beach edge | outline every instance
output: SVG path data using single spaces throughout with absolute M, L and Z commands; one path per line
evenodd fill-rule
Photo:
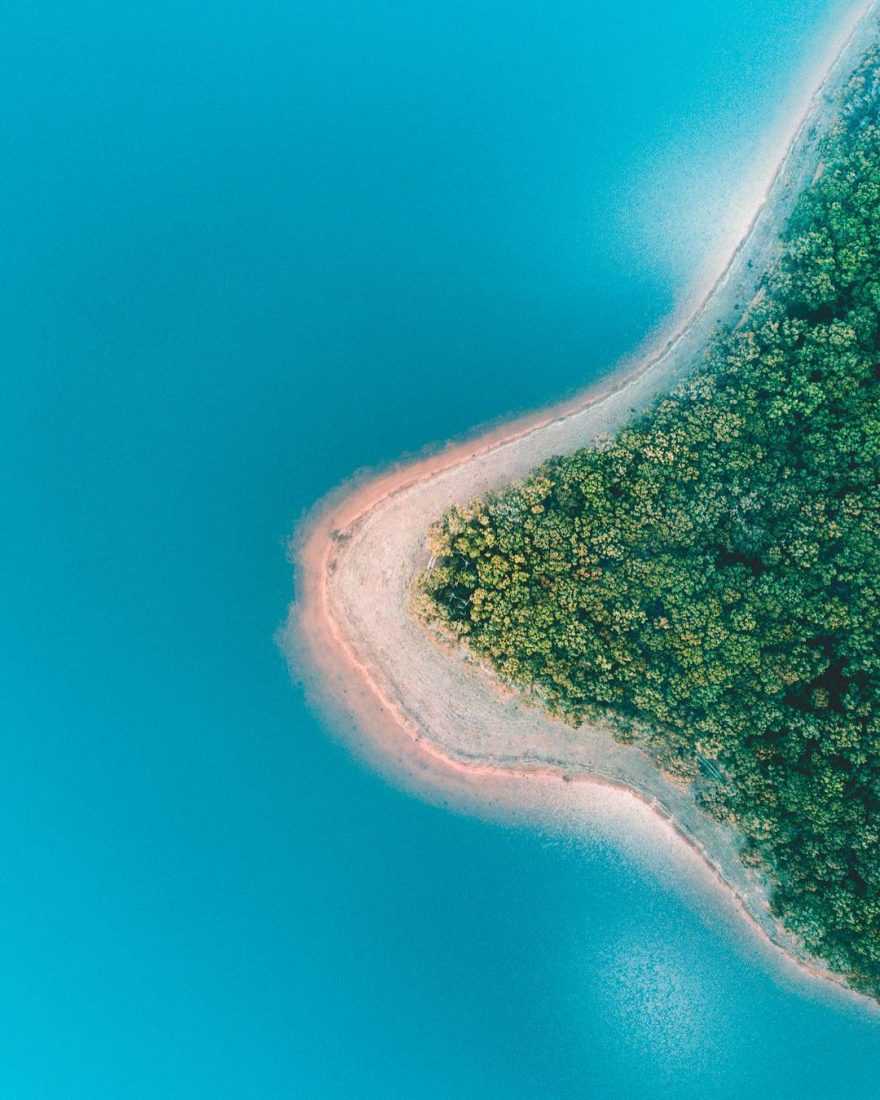
M 718 324 L 737 320 L 732 301 L 744 297 L 738 279 L 753 287 L 759 281 L 803 180 L 816 170 L 816 135 L 824 133 L 836 115 L 835 101 L 857 60 L 877 37 L 878 0 L 872 0 L 862 11 L 834 58 L 827 64 L 778 163 L 771 182 L 748 227 L 714 283 L 694 310 L 647 352 L 643 347 L 589 388 L 559 404 L 527 414 L 412 461 L 340 486 L 316 505 L 299 526 L 290 547 L 296 571 L 296 597 L 279 638 L 294 676 L 306 684 L 307 692 L 358 755 L 403 786 L 435 800 L 472 809 L 503 803 L 500 788 L 509 777 L 602 785 L 641 801 L 701 858 L 709 872 L 734 899 L 737 908 L 772 945 L 809 976 L 832 982 L 870 1004 L 818 961 L 809 957 L 772 917 L 763 897 L 742 891 L 740 874 L 681 820 L 663 797 L 631 776 L 627 779 L 584 768 L 582 759 L 542 759 L 521 755 L 499 760 L 498 755 L 455 752 L 407 704 L 405 688 L 386 679 L 381 666 L 382 641 L 367 643 L 355 624 L 350 596 L 358 580 L 357 552 L 367 553 L 363 532 L 371 516 L 391 501 L 405 509 L 407 495 L 435 480 L 453 481 L 455 473 L 490 456 L 502 456 L 515 477 L 538 434 L 565 436 L 564 427 L 592 410 L 594 422 L 602 423 L 601 410 L 613 407 L 625 417 L 669 388 L 684 364 L 692 361 Z M 411 580 L 417 560 L 399 560 L 400 573 Z M 437 661 L 461 659 L 436 647 Z M 349 576 L 347 591 L 338 578 Z

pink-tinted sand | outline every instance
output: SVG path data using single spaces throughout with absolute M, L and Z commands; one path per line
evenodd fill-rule
M 449 506 L 517 479 L 546 457 L 572 450 L 617 429 L 632 412 L 669 388 L 686 370 L 719 323 L 736 323 L 735 303 L 752 300 L 795 197 L 821 167 L 812 131 L 823 129 L 834 115 L 833 93 L 876 33 L 876 0 L 827 65 L 745 236 L 690 316 L 585 393 L 557 407 L 540 411 L 336 491 L 313 510 L 292 544 L 297 570 L 297 594 L 282 638 L 292 669 L 353 751 L 396 784 L 451 809 L 577 833 L 600 834 L 679 883 L 699 880 L 698 893 L 713 900 L 782 971 L 836 980 L 819 962 L 808 957 L 770 914 L 765 885 L 737 859 L 736 837 L 698 811 L 689 792 L 659 775 L 642 752 L 616 745 L 604 730 L 571 731 L 528 706 L 448 648 L 443 648 L 413 621 L 406 600 L 412 578 L 428 563 L 424 540 L 428 523 Z

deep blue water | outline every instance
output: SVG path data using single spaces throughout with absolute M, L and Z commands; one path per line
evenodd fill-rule
M 292 592 L 282 544 L 305 508 L 359 466 L 380 464 L 508 411 L 536 405 L 588 382 L 672 308 L 708 250 L 759 144 L 847 4 L 837 0 L 675 0 L 660 7 L 616 0 L 408 4 L 375 0 L 58 3 L 5 5 L 0 50 L 0 327 L 4 345 L 0 571 L 3 604 L 0 766 L 0 1096 L 11 1097 L 625 1098 L 632 1097 L 876 1097 L 880 1024 L 782 986 L 762 962 L 675 893 L 600 845 L 580 847 L 450 814 L 403 795 L 351 760 L 305 705 L 271 640 Z

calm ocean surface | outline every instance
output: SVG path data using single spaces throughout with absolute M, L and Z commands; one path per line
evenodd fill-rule
M 272 641 L 292 591 L 282 544 L 304 509 L 358 467 L 381 464 L 507 412 L 540 404 L 589 382 L 664 317 L 725 232 L 770 128 L 782 121 L 823 41 L 847 12 L 844 0 L 673 0 L 663 6 L 606 0 L 414 4 L 339 0 L 106 3 L 5 4 L 0 49 L 0 261 L 3 346 L 0 750 L 0 1096 L 409 1098 L 878 1097 L 880 1022 L 800 993 L 686 899 L 598 842 L 579 846 L 446 813 L 401 794 L 352 760 L 304 703 Z

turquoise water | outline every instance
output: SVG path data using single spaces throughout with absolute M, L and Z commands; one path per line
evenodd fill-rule
M 59 3 L 5 6 L 0 52 L 3 388 L 0 581 L 4 606 L 0 823 L 0 1095 L 7 1097 L 384 1097 L 400 1098 L 876 1097 L 880 1024 L 782 985 L 763 962 L 679 895 L 598 842 L 583 847 L 450 814 L 407 797 L 349 759 L 292 686 L 272 639 L 292 592 L 282 544 L 305 508 L 359 466 L 380 464 L 506 412 L 542 403 L 586 383 L 663 317 L 710 248 L 757 147 L 846 5 L 838 0 L 678 0 L 666 5 L 492 3 L 262 2 Z

